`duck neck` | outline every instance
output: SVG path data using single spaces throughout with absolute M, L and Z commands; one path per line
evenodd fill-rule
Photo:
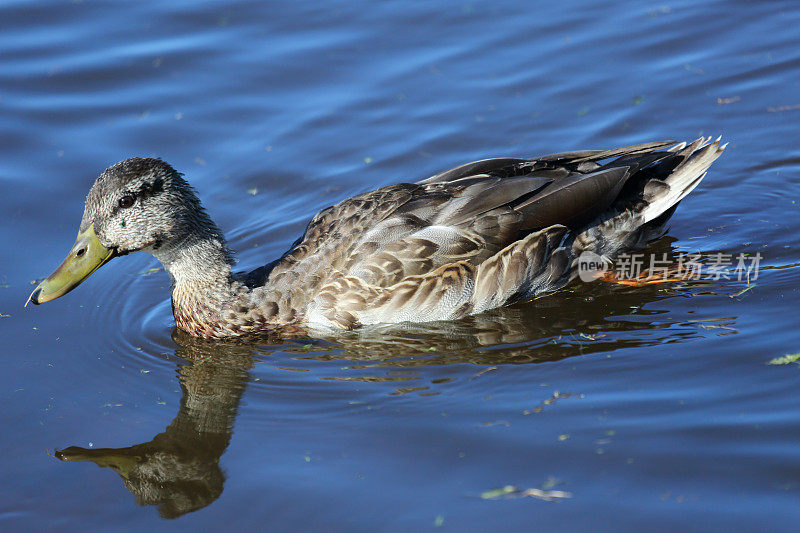
M 187 287 L 193 287 L 204 290 L 217 290 L 231 285 L 233 256 L 223 238 L 217 235 L 209 236 L 190 235 L 184 239 L 171 245 L 154 251 L 154 255 L 158 258 L 170 275 L 173 281 L 174 288 Z
M 194 335 L 209 338 L 220 338 L 239 335 L 258 330 L 266 324 L 278 324 L 291 322 L 296 318 L 295 311 L 286 295 L 281 290 L 264 288 L 264 272 L 257 271 L 246 276 L 235 276 L 232 271 L 234 257 L 221 233 L 208 217 L 204 216 L 200 225 L 184 233 L 185 237 L 150 250 L 161 262 L 172 278 L 172 304 L 175 323 L 178 328 Z
M 232 266 L 234 262 L 233 256 L 220 232 L 213 226 L 206 225 L 202 230 L 191 231 L 183 238 L 164 245 L 152 251 L 172 277 L 172 306 L 176 324 L 179 328 L 194 334 L 211 337 L 214 325 L 220 323 L 222 313 L 235 299 Z

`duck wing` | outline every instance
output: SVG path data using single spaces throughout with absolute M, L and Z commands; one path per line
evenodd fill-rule
M 269 283 L 299 284 L 306 291 L 333 270 L 358 277 L 378 286 L 389 286 L 409 276 L 423 274 L 455 261 L 465 260 L 476 265 L 527 234 L 557 224 L 577 228 L 606 210 L 620 193 L 629 177 L 640 168 L 670 153 L 652 151 L 674 143 L 664 141 L 608 150 L 578 151 L 547 155 L 535 159 L 503 158 L 480 160 L 456 167 L 416 183 L 400 183 L 355 196 L 322 211 L 311 221 L 304 234 L 269 272 Z M 602 166 L 596 162 L 612 157 L 626 164 Z
M 272 269 L 266 284 L 294 294 L 296 308 L 302 308 L 302 298 L 329 320 L 343 327 L 380 320 L 402 320 L 413 294 L 423 294 L 432 307 L 425 320 L 479 310 L 473 301 L 456 312 L 451 304 L 445 314 L 441 302 L 476 290 L 493 306 L 529 290 L 535 278 L 536 292 L 553 285 L 569 268 L 569 253 L 564 250 L 564 238 L 584 231 L 608 214 L 643 201 L 656 189 L 669 188 L 669 182 L 657 186 L 692 155 L 696 147 L 661 149 L 675 144 L 671 140 L 613 149 L 567 152 L 530 159 L 504 158 L 481 160 L 456 167 L 416 183 L 402 183 L 355 196 L 320 212 L 310 223 L 304 235 Z M 499 287 L 489 283 L 491 270 L 504 273 Z

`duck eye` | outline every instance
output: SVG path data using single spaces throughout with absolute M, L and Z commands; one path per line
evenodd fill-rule
M 120 199 L 118 203 L 121 208 L 128 208 L 132 206 L 134 204 L 135 200 L 134 196 L 130 195 L 126 195 L 121 198 Z

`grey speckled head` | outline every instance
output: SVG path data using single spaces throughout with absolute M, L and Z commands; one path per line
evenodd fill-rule
M 184 240 L 187 236 L 197 232 L 215 232 L 216 228 L 208 218 L 192 188 L 169 164 L 159 159 L 133 157 L 120 162 L 108 168 L 97 179 L 88 194 L 80 229 L 84 232 L 92 223 L 100 241 L 105 247 L 117 250 L 120 254 L 152 248 L 156 250 L 164 245 Z
M 38 304 L 60 297 L 76 287 L 101 266 L 117 256 L 136 251 L 146 251 L 156 256 L 169 272 L 175 282 L 223 286 L 228 282 L 233 258 L 220 231 L 207 215 L 194 191 L 176 170 L 160 159 L 136 157 L 125 160 L 110 167 L 99 176 L 88 193 L 83 216 L 76 241 L 64 262 L 34 290 L 28 301 Z

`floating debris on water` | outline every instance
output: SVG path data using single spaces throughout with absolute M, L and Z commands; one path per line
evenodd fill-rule
M 559 399 L 569 398 L 572 394 L 568 392 L 564 393 L 560 393 L 559 391 L 554 391 L 554 393 L 548 398 L 542 401 L 541 405 L 537 406 L 532 410 L 524 410 L 522 414 L 527 415 L 538 413 L 542 411 L 546 405 L 552 405 Z
M 800 109 L 800 104 L 794 104 L 792 105 L 776 106 L 767 108 L 767 112 L 776 112 Z
M 499 367 L 496 366 L 493 366 L 486 368 L 478 372 L 469 378 L 469 380 L 472 380 L 482 375 L 495 370 Z
M 481 499 L 490 500 L 494 500 L 518 498 L 531 497 L 547 501 L 555 501 L 559 499 L 572 498 L 572 493 L 566 491 L 542 489 L 537 488 L 521 489 L 512 485 L 507 485 L 497 489 L 485 491 L 480 494 Z
M 772 365 L 787 365 L 793 363 L 797 363 L 800 358 L 800 352 L 793 354 L 788 354 L 781 357 L 774 358 L 770 360 L 767 364 Z
M 483 423 L 484 424 L 479 424 L 478 427 L 484 427 L 499 426 L 510 427 L 511 424 L 508 421 L 504 420 L 496 420 L 498 421 L 494 421 Z
M 735 298 L 742 295 L 752 289 L 756 286 L 754 283 L 753 285 L 749 285 L 743 289 L 733 294 L 727 295 L 731 298 Z

